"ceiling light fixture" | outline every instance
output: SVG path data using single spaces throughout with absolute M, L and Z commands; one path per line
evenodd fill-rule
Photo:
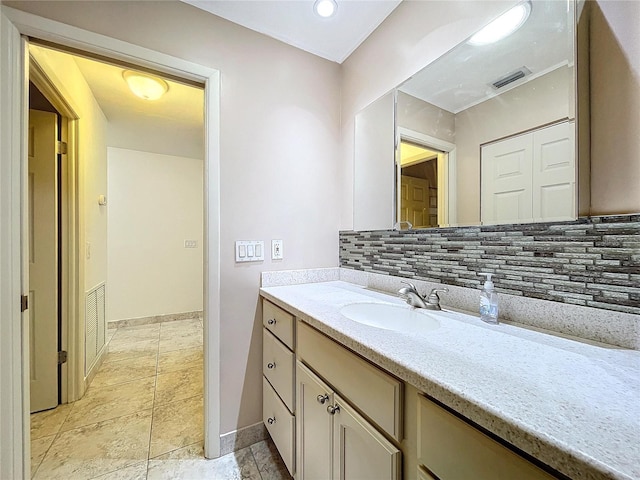
M 335 0 L 316 0 L 314 6 L 314 10 L 316 14 L 324 18 L 332 17 L 336 13 L 338 6 Z
M 531 3 L 527 2 L 517 5 L 487 25 L 471 37 L 468 41 L 469 44 L 479 46 L 494 43 L 512 34 L 524 24 L 530 15 L 531 9 Z
M 157 100 L 168 91 L 169 87 L 167 83 L 160 78 L 138 72 L 130 71 L 123 71 L 123 77 L 127 83 L 131 91 L 137 96 L 146 100 Z

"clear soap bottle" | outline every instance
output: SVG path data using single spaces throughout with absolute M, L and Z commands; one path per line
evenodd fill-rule
M 480 275 L 484 275 L 488 278 L 484 283 L 483 289 L 480 296 L 480 306 L 479 311 L 481 320 L 487 323 L 494 324 L 498 324 L 498 297 L 494 290 L 494 285 L 492 281 L 492 273 L 480 273 Z

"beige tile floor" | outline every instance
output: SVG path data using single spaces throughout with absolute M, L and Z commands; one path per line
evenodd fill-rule
M 290 478 L 273 444 L 265 441 L 214 460 L 206 460 L 203 455 L 203 365 L 202 344 L 203 332 L 201 320 L 195 319 L 132 327 L 124 327 L 108 331 L 108 354 L 85 395 L 80 401 L 31 415 L 31 457 L 32 479 L 94 479 L 111 480 L 200 479 L 224 479 L 277 480 Z

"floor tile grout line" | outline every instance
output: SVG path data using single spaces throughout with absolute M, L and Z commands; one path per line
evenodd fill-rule
M 150 408 L 145 408 L 132 412 L 127 413 L 110 418 L 91 423 L 77 426 L 68 430 L 60 431 L 58 435 L 65 434 L 69 432 L 72 432 L 79 429 L 93 426 L 102 423 L 116 420 L 120 419 L 124 417 L 135 415 L 147 411 L 152 411 L 152 407 L 148 407 Z M 56 437 L 54 441 L 58 438 Z
M 149 438 L 147 450 L 147 467 L 146 476 L 148 477 L 150 455 L 151 451 L 151 445 L 153 437 L 153 430 L 155 414 L 158 383 L 159 358 L 160 332 L 162 327 L 162 323 L 160 323 L 160 327 L 158 330 L 158 344 L 156 352 L 156 370 L 154 386 L 154 394 L 152 404 L 152 408 L 151 423 L 149 433 Z
M 138 463 L 142 463 L 143 461 L 144 460 L 140 460 L 134 461 L 132 460 L 133 463 L 130 463 L 114 470 L 107 472 L 101 473 L 100 475 L 89 477 L 85 480 L 93 480 L 100 479 L 100 478 L 120 471 L 133 466 L 137 464 Z
M 92 386 L 94 390 L 112 387 L 115 387 L 124 385 L 136 382 L 142 380 L 152 378 L 156 376 L 155 374 L 153 375 L 148 375 L 127 380 L 122 382 Z M 79 401 L 83 399 L 86 395 L 81 399 Z
M 249 450 L 252 457 L 261 480 L 264 480 L 264 478 L 261 471 L 254 453 L 252 447 L 251 449 L 251 445 L 248 446 Z
M 189 444 L 181 447 L 178 447 L 169 451 L 161 453 L 161 454 L 149 458 L 148 461 L 158 461 L 157 459 L 162 456 L 164 456 L 177 451 L 183 449 L 191 447 L 195 445 L 204 445 L 204 440 L 200 440 L 200 441 L 192 443 Z M 210 460 L 205 458 L 204 456 L 204 446 L 203 448 L 203 457 L 206 460 Z M 217 459 L 213 459 L 211 460 L 215 460 Z M 217 457 L 220 458 L 222 457 Z

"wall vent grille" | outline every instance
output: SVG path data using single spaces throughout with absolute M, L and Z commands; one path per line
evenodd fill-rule
M 519 69 L 499 79 L 492 83 L 492 86 L 496 89 L 500 89 L 526 76 L 531 74 L 531 72 L 528 68 L 523 66 Z
M 85 338 L 85 375 L 88 375 L 92 368 L 99 353 L 104 346 L 106 333 L 105 310 L 105 284 L 103 283 L 86 293 L 86 298 L 85 317 L 86 321 Z

